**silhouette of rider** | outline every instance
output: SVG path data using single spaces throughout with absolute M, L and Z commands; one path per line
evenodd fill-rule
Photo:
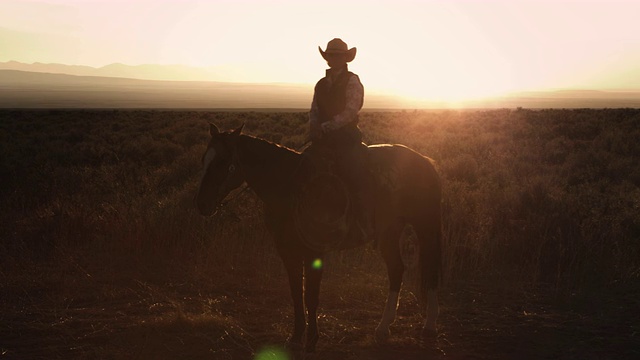
M 373 240 L 373 200 L 372 182 L 367 163 L 367 147 L 362 141 L 362 134 L 358 126 L 359 119 L 358 114 L 363 105 L 364 89 L 358 76 L 348 70 L 348 63 L 354 59 L 356 54 L 356 47 L 349 49 L 346 43 L 338 37 L 328 42 L 324 51 L 319 46 L 319 51 L 329 66 L 324 77 L 315 86 L 313 99 L 309 115 L 309 120 L 312 145 L 308 150 L 312 155 L 328 157 L 335 162 L 339 176 L 343 179 L 352 193 L 358 221 L 367 240 Z

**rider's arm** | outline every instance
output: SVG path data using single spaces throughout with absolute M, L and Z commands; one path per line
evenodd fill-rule
M 340 128 L 352 122 L 357 121 L 358 117 L 358 113 L 361 109 L 363 105 L 364 89 L 357 75 L 352 75 L 347 84 L 346 93 L 346 102 L 345 109 L 340 113 L 335 116 L 332 122 L 334 123 L 332 127 L 336 129 Z
M 315 94 L 315 90 L 313 98 L 309 115 L 310 135 L 312 140 L 320 138 L 322 135 L 322 130 L 319 118 L 319 112 Z

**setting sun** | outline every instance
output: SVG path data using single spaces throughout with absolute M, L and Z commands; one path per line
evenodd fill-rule
M 626 89 L 637 86 L 639 75 L 636 64 L 640 61 L 640 30 L 636 17 L 640 10 L 640 3 L 620 1 L 413 1 L 240 1 L 134 1 L 54 0 L 26 1 L 11 0 L 0 3 L 0 35 L 3 45 L 0 61 L 56 63 L 99 67 L 114 63 L 131 65 L 152 64 L 176 64 L 207 69 L 211 75 L 201 80 L 255 83 L 289 83 L 313 85 L 323 74 L 326 65 L 316 49 L 338 36 L 359 50 L 350 68 L 360 76 L 367 91 L 382 92 L 417 101 L 459 102 L 518 91 L 561 88 Z

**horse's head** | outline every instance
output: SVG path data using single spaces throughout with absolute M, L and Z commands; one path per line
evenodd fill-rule
M 208 216 L 214 214 L 217 208 L 230 191 L 240 186 L 244 181 L 244 177 L 240 168 L 237 149 L 237 145 L 243 125 L 233 131 L 227 132 L 221 132 L 214 124 L 210 124 L 210 129 L 211 139 L 205 152 L 202 157 L 203 173 L 200 185 L 194 199 L 195 204 L 201 215 Z

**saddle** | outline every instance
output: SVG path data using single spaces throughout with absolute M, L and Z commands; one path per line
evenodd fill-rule
M 297 186 L 295 190 L 293 215 L 296 229 L 305 246 L 315 251 L 324 252 L 336 251 L 353 248 L 363 245 L 367 242 L 361 229 L 358 224 L 356 210 L 354 204 L 354 195 L 336 169 L 334 161 L 326 157 L 304 155 L 296 177 Z

